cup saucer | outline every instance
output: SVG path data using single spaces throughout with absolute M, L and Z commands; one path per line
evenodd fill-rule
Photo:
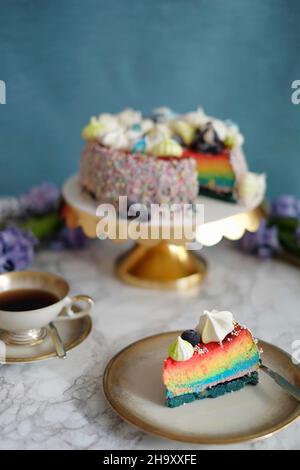
M 43 339 L 33 344 L 21 344 L 5 343 L 5 335 L 1 336 L 4 340 L 0 341 L 0 363 L 4 364 L 21 363 L 26 363 L 42 361 L 48 359 L 57 357 L 54 345 L 48 329 L 46 329 L 46 333 Z M 92 327 L 92 320 L 89 314 L 84 317 L 71 321 L 57 322 L 56 325 L 64 346 L 66 353 L 79 345 L 87 338 L 91 331 Z

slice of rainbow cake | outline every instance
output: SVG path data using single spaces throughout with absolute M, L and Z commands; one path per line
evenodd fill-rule
M 226 311 L 221 312 L 214 310 L 210 312 L 205 311 L 201 317 L 198 327 L 194 330 L 185 330 L 169 348 L 169 357 L 165 360 L 163 370 L 163 382 L 166 388 L 166 406 L 173 407 L 199 399 L 217 397 L 231 391 L 236 391 L 248 384 L 256 385 L 258 381 L 258 373 L 260 354 L 256 343 L 249 329 L 240 325 L 234 321 L 231 313 Z

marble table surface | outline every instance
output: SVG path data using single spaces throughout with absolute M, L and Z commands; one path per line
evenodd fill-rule
M 226 308 L 238 313 L 239 320 L 249 326 L 258 336 L 281 347 L 291 353 L 293 341 L 300 339 L 299 303 L 300 299 L 300 269 L 278 261 L 261 261 L 242 254 L 228 242 L 223 242 L 217 246 L 203 250 L 210 266 L 208 277 L 198 290 L 189 293 L 157 292 L 139 289 L 122 284 L 113 276 L 113 260 L 127 246 L 105 241 L 94 241 L 84 251 L 52 252 L 39 252 L 34 267 L 59 273 L 66 277 L 71 286 L 72 293 L 86 293 L 95 298 L 94 327 L 91 335 L 81 346 L 70 353 L 65 361 L 54 359 L 46 362 L 23 365 L 0 365 L 0 449 L 203 449 L 204 447 L 178 443 L 149 436 L 125 423 L 112 411 L 104 398 L 101 385 L 104 368 L 110 358 L 123 347 L 142 337 L 164 331 L 182 329 L 193 323 L 204 308 Z M 300 449 L 300 420 L 267 440 L 225 447 L 236 449 Z

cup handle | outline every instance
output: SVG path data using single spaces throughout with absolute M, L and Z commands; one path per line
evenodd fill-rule
M 90 314 L 94 303 L 93 299 L 87 295 L 79 294 L 81 295 L 75 295 L 69 299 L 69 296 L 66 300 L 67 303 L 59 315 L 54 321 L 69 320 L 78 319 Z M 79 302 L 82 302 L 86 305 L 78 311 L 73 310 L 74 306 Z

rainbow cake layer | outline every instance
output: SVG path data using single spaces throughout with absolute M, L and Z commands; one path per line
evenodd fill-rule
M 228 392 L 238 390 L 248 383 L 255 385 L 258 381 L 258 371 L 260 357 L 257 345 L 251 333 L 248 329 L 235 323 L 233 330 L 220 342 L 210 342 L 206 344 L 199 342 L 194 348 L 193 355 L 189 359 L 180 361 L 169 357 L 165 360 L 163 370 L 163 382 L 166 388 L 166 403 L 168 407 L 173 407 L 199 399 L 210 397 L 214 398 Z
M 219 154 L 203 153 L 199 153 L 190 151 L 186 151 L 183 155 L 193 157 L 196 161 L 196 168 L 199 186 L 201 193 L 223 197 L 229 196 L 229 199 L 233 197 L 237 180 L 235 171 L 231 162 L 231 154 L 227 151 L 223 151 Z

